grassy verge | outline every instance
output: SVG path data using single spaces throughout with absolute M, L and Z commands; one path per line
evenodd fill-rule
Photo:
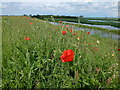
M 120 35 L 120 31 L 119 30 L 115 30 L 103 28 L 90 26 L 83 25 L 77 24 L 72 24 L 68 23 L 66 24 L 77 26 L 78 27 L 91 29 L 100 30 L 105 32 L 112 33 Z
M 93 37 L 90 35 L 83 31 L 74 31 L 70 32 L 71 29 L 64 25 L 64 26 L 59 25 L 59 26 L 52 25 L 41 20 L 26 17 L 6 16 L 2 18 L 2 25 L 3 39 L 2 37 L 3 44 L 2 48 L 3 52 L 2 57 L 3 55 L 2 64 L 2 87 L 21 88 L 26 88 L 24 87 L 31 88 L 92 88 L 90 89 L 99 88 L 120 88 L 118 78 L 118 59 L 117 57 L 120 53 L 119 51 L 118 53 L 118 41 L 108 39 Z M 75 53 L 74 59 L 72 62 L 68 62 L 62 63 L 60 59 L 60 55 L 61 56 L 63 51 L 68 49 L 72 49 Z M 61 34 L 62 30 L 68 32 L 64 35 Z M 25 37 L 29 37 L 29 39 L 24 39 Z

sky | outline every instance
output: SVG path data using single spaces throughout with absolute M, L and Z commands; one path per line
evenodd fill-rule
M 67 1 L 63 0 L 55 1 L 56 0 L 51 0 L 47 1 L 43 0 L 34 0 L 34 3 L 33 0 L 16 0 L 18 1 L 12 0 L 5 0 L 0 3 L 0 10 L 3 12 L 1 13 L 0 14 L 5 15 L 21 15 L 25 14 L 29 15 L 30 14 L 35 15 L 39 14 L 40 15 L 63 15 L 76 16 L 80 16 L 82 15 L 86 17 L 118 17 L 118 10 L 119 12 L 118 8 L 120 8 L 118 4 L 118 0 L 111 0 L 108 2 L 105 0 L 65 0 Z

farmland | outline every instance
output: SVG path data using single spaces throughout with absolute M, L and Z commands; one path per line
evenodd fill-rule
M 2 19 L 2 87 L 5 88 L 11 87 L 12 88 L 88 88 L 92 89 L 97 88 L 120 88 L 120 83 L 118 79 L 119 77 L 118 66 L 118 57 L 120 53 L 120 49 L 118 47 L 119 42 L 117 40 L 113 40 L 106 38 L 102 38 L 95 36 L 94 37 L 90 35 L 90 32 L 82 31 L 75 31 L 73 27 L 69 28 L 67 24 L 62 24 L 62 22 L 58 25 L 53 25 L 42 20 L 25 16 L 3 16 Z M 64 51 L 69 49 L 74 52 L 74 57 L 73 61 L 69 62 L 62 62 L 61 57 Z M 62 31 L 63 31 L 67 32 L 63 34 Z

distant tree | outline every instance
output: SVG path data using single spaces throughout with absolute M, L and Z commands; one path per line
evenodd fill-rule
M 23 16 L 27 16 L 25 13 Z
M 32 17 L 32 14 L 29 14 L 30 17 Z
M 83 15 L 79 16 L 82 17 L 83 17 Z

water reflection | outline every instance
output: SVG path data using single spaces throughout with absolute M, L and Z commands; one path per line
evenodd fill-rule
M 64 21 L 64 23 L 66 23 L 77 24 L 89 26 L 91 26 L 103 28 L 109 29 L 120 30 L 120 28 L 115 27 L 106 25 L 97 25 L 85 24 L 80 23 L 70 22 Z
M 99 22 L 105 22 L 116 23 L 120 23 L 120 22 L 116 21 L 112 21 L 100 20 L 89 20 L 87 21 Z

